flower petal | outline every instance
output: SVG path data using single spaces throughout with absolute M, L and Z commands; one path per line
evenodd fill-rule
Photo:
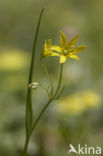
M 52 56 L 60 56 L 60 54 L 56 52 L 52 52 L 51 55 Z
M 79 60 L 79 56 L 71 54 L 69 54 L 68 57 L 78 60 Z
M 61 30 L 60 32 L 60 39 L 61 47 L 65 47 L 67 43 L 67 39 L 65 35 Z
M 52 48 L 53 50 L 58 52 L 61 53 L 62 52 L 62 48 L 58 46 L 51 46 L 51 50 Z
M 51 47 L 51 43 L 52 45 L 51 41 L 52 42 L 50 38 L 47 42 L 47 46 L 48 48 Z
M 66 62 L 67 56 L 61 55 L 60 58 L 60 63 L 62 63 Z
M 46 57 L 51 56 L 52 51 L 51 48 L 50 43 L 51 45 L 51 40 L 47 40 L 49 41 L 45 41 L 42 54 L 42 57 Z
M 72 48 L 74 47 L 79 37 L 79 35 L 76 35 L 75 37 L 68 42 L 67 49 Z
M 77 53 L 86 48 L 86 46 L 85 45 L 81 45 L 77 47 L 72 50 L 73 55 L 74 54 Z

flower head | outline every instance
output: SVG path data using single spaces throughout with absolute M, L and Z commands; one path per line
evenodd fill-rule
M 60 58 L 60 63 L 62 63 L 66 62 L 66 61 L 68 57 L 71 58 L 76 59 L 78 60 L 79 58 L 76 54 L 82 50 L 86 48 L 86 46 L 82 45 L 75 47 L 75 45 L 79 37 L 79 35 L 77 35 L 72 39 L 68 42 L 67 43 L 67 39 L 64 33 L 62 32 L 60 32 L 60 46 L 57 46 L 51 45 L 51 40 L 48 40 L 48 42 L 45 42 L 43 52 L 42 56 L 43 55 L 44 57 L 53 56 L 59 56 Z
M 55 52 L 54 53 L 55 48 L 54 50 L 55 46 L 52 46 L 51 39 L 47 40 L 49 41 L 45 41 L 43 50 L 42 55 L 42 57 L 55 56 L 59 56 L 59 54 Z
M 74 47 L 79 37 L 79 35 L 77 35 L 72 39 L 68 42 L 67 43 L 67 39 L 63 32 L 60 32 L 60 38 L 61 50 L 59 52 L 61 53 L 60 58 L 60 63 L 64 63 L 66 61 L 67 57 L 71 58 L 76 59 L 78 60 L 79 58 L 76 54 L 85 48 L 87 46 L 81 45 L 77 47 Z

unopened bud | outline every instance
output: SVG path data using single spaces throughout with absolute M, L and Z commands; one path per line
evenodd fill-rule
M 38 87 L 39 83 L 38 82 L 34 82 L 30 84 L 29 83 L 29 88 L 36 89 Z

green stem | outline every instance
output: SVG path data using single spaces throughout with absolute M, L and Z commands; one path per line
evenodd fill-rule
M 63 70 L 63 64 L 61 64 L 60 75 L 59 79 L 58 86 L 55 92 L 54 97 L 56 98 L 57 95 L 59 91 L 61 83 Z
M 27 150 L 29 142 L 30 137 L 27 137 L 26 140 L 24 150 L 23 156 L 26 156 L 27 154 Z
M 42 8 L 39 18 L 36 30 L 36 34 L 35 35 L 33 47 L 31 60 L 31 64 L 30 69 L 29 76 L 28 87 L 31 82 L 32 84 L 33 73 L 35 58 L 36 45 L 37 41 L 38 35 L 40 25 L 41 19 L 44 9 L 45 8 Z M 33 112 L 32 114 L 32 109 L 31 94 L 31 90 L 32 89 L 28 88 L 27 99 L 26 114 L 26 127 L 28 132 L 28 108 L 30 112 L 30 120 L 32 124 Z
M 63 68 L 63 64 L 61 64 L 60 75 L 58 85 L 56 91 L 54 95 L 47 103 L 41 111 L 36 120 L 32 127 L 32 128 L 27 139 L 26 140 L 24 151 L 24 156 L 26 156 L 27 151 L 30 138 L 37 125 L 41 118 L 43 114 L 53 100 L 55 99 L 58 92 L 60 88 L 62 77 Z
M 31 88 L 28 87 L 28 89 L 27 93 L 27 97 L 26 110 L 26 144 L 25 142 L 24 152 L 25 154 L 23 155 L 26 155 L 25 148 L 29 145 L 25 145 L 27 144 L 28 136 L 30 128 L 31 126 L 32 128 L 33 112 L 32 106 L 31 95 Z M 33 75 L 34 65 L 35 61 L 35 57 L 36 47 L 37 41 L 39 30 L 40 25 L 42 16 L 44 9 L 43 7 L 41 10 L 41 11 L 38 22 L 36 30 L 36 34 L 35 35 L 33 47 L 31 61 L 30 70 L 29 74 L 28 86 L 29 86 L 30 83 L 32 83 Z
M 41 111 L 34 124 L 31 130 L 29 137 L 30 137 L 32 133 L 35 129 L 37 125 L 43 114 L 50 104 L 55 98 L 60 88 L 61 84 L 62 77 L 63 69 L 63 64 L 61 64 L 60 75 L 58 85 L 56 91 L 54 95 L 47 103 Z
M 40 87 L 46 92 L 50 100 L 50 95 L 48 90 L 40 83 L 39 82 Z
M 35 130 L 36 126 L 41 118 L 41 117 L 47 108 L 54 99 L 52 98 L 51 98 L 44 107 L 37 118 L 32 128 L 30 135 L 31 135 L 34 130 Z
M 47 70 L 45 64 L 41 61 L 43 60 L 40 60 L 41 62 L 42 67 L 44 71 L 47 76 L 50 83 L 51 90 L 51 94 L 53 94 L 53 87 L 52 80 Z
M 37 118 L 28 136 L 25 143 L 24 154 L 23 156 L 26 156 L 27 151 L 29 143 L 30 138 L 33 132 L 36 127 L 36 126 L 38 123 L 41 117 L 49 105 L 53 100 L 54 99 L 50 99 L 46 105 L 44 107 Z

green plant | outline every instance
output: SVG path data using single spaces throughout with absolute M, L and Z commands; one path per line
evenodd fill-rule
M 66 61 L 67 57 L 74 58 L 74 59 L 78 59 L 78 56 L 76 55 L 74 55 L 85 48 L 85 46 L 79 46 L 76 48 L 74 48 L 75 43 L 77 42 L 78 36 L 78 35 L 73 38 L 73 39 L 68 42 L 66 36 L 62 33 L 64 32 L 60 32 L 60 38 L 61 46 L 59 46 L 51 45 L 51 41 L 50 39 L 47 43 L 45 40 L 43 51 L 40 60 L 40 62 L 50 82 L 50 90 L 46 89 L 41 83 L 37 82 L 32 82 L 33 77 L 34 65 L 35 60 L 36 46 L 39 30 L 40 25 L 42 16 L 44 11 L 44 8 L 42 8 L 39 18 L 38 22 L 35 36 L 34 40 L 33 49 L 32 53 L 30 70 L 29 75 L 28 88 L 27 95 L 26 112 L 26 138 L 24 150 L 24 156 L 26 156 L 30 138 L 38 123 L 43 114 L 52 101 L 59 98 L 61 94 L 64 89 L 64 87 L 61 88 L 62 76 L 63 70 L 63 66 Z M 33 112 L 31 96 L 32 96 L 32 89 L 36 89 L 38 86 L 39 85 L 47 92 L 48 98 L 49 98 L 47 103 L 45 104 L 44 108 L 43 108 L 34 123 L 33 120 Z M 58 82 L 57 87 L 55 91 L 54 90 L 52 82 L 51 77 L 50 77 L 45 65 L 43 62 L 43 58 L 49 56 L 56 56 L 60 58 L 60 73 Z

